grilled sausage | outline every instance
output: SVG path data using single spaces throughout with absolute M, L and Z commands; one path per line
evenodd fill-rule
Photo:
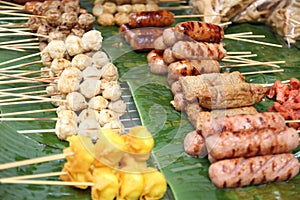
M 212 134 L 219 134 L 223 131 L 238 132 L 249 132 L 261 130 L 266 129 L 270 129 L 275 132 L 279 132 L 284 130 L 286 126 L 285 120 L 279 113 L 273 112 L 263 112 L 265 113 L 250 114 L 238 115 L 226 117 L 218 117 L 213 120 L 207 121 L 203 124 L 202 133 L 205 138 Z
M 282 131 L 276 132 L 270 129 L 265 129 L 256 131 L 248 132 L 239 132 L 235 133 L 228 131 L 224 131 L 220 134 L 216 134 L 210 135 L 205 138 L 205 143 L 208 150 L 212 157 L 218 160 L 229 158 L 244 157 L 250 157 L 260 155 L 266 155 L 284 153 L 290 153 L 298 146 L 299 142 L 299 136 L 295 129 L 291 128 L 286 128 L 288 129 Z
M 197 21 L 187 21 L 189 22 L 184 22 L 176 24 L 174 28 L 174 32 L 177 39 L 178 40 L 192 40 L 202 42 L 219 43 L 224 37 L 224 31 L 220 26 L 208 23 Z
M 133 50 L 138 51 L 146 52 L 154 49 L 154 43 L 157 38 L 162 34 L 163 30 L 162 28 L 153 28 L 151 27 L 131 29 L 129 27 L 127 24 L 123 24 L 120 28 L 120 36 L 124 38 L 129 45 L 131 46 Z
M 180 84 L 179 81 L 174 82 L 171 86 L 171 90 L 173 95 L 175 95 L 177 93 L 182 93 L 182 89 Z
M 276 155 L 270 155 L 253 157 L 245 159 L 246 158 L 238 158 L 219 161 L 210 165 L 209 170 L 209 176 L 212 182 L 216 187 L 221 188 L 230 188 L 261 184 L 270 182 L 285 181 L 291 179 L 298 174 L 299 170 L 299 163 L 297 159 L 291 154 L 278 154 Z
M 142 12 L 132 13 L 129 15 L 129 23 L 128 23 L 131 28 L 146 27 L 161 27 L 170 26 L 174 21 L 174 15 L 172 12 L 165 10 L 160 10 L 158 11 L 146 11 Z
M 179 59 L 174 58 L 173 56 L 172 49 L 170 48 L 166 48 L 163 53 L 163 58 L 165 63 L 169 64 L 177 61 Z
M 155 40 L 154 45 L 154 49 L 158 51 L 162 52 L 167 48 L 166 44 L 165 44 L 162 36 L 160 36 Z
M 196 76 L 201 74 L 214 73 L 219 73 L 220 71 L 220 67 L 218 61 L 214 60 L 195 60 L 189 61 L 185 60 L 181 60 L 181 61 L 174 62 L 169 65 L 168 72 L 168 83 L 171 85 L 174 81 L 178 81 L 179 77 L 186 76 Z
M 161 75 L 166 74 L 168 70 L 168 66 L 164 63 L 162 56 L 156 50 L 152 50 L 152 51 L 148 53 L 147 58 L 148 64 L 150 67 L 150 71 L 155 74 L 159 74 Z
M 216 60 L 220 60 L 226 56 L 226 51 L 223 46 L 223 44 L 213 43 L 197 42 L 181 41 L 177 41 L 172 48 L 172 52 L 174 57 L 180 60 L 182 59 L 195 60 L 207 60 L 211 59 Z
M 174 99 L 175 100 L 171 101 L 171 103 L 176 110 L 179 111 L 183 111 L 185 108 L 187 104 L 186 99 L 185 101 L 184 96 L 182 93 L 178 93 L 174 95 Z
M 191 131 L 193 132 L 188 133 L 185 138 L 184 141 L 184 149 L 187 154 L 191 156 L 194 156 L 202 158 L 203 157 L 207 155 L 206 145 L 205 147 L 204 139 L 202 135 L 196 131 Z

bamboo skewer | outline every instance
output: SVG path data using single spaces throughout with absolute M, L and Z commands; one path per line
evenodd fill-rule
M 13 66 L 6 67 L 2 68 L 0 68 L 0 72 L 7 70 L 15 69 L 28 66 L 36 64 L 40 64 L 43 62 L 40 60 L 36 61 L 34 61 L 30 62 L 17 65 Z M 3 65 L 4 65 L 4 64 L 0 64 L 0 66 Z M 18 61 L 17 59 L 14 60 Z M 37 53 L 36 55 L 38 55 Z M 25 57 L 24 59 L 26 59 Z M 6 64 L 8 63 L 4 63 Z
M 251 40 L 243 38 L 234 37 L 225 35 L 224 38 L 229 39 L 240 41 L 253 43 L 265 45 L 269 46 L 282 48 L 284 46 L 277 44 L 276 44 L 265 42 L 253 40 Z
M 33 91 L 21 93 L 17 93 L 20 94 L 38 94 L 47 92 L 44 90 L 36 90 L 38 91 Z M 0 95 L 0 97 L 6 97 L 10 95 L 8 95 Z M 0 102 L 2 101 L 1 99 Z
M 16 29 L 11 29 L 0 27 L 0 30 L 10 32 L 20 33 L 24 35 L 29 35 L 48 38 L 50 37 L 45 35 L 34 33 L 29 32 L 14 30 Z M 1 17 L 0 19 L 1 21 Z
M 227 55 L 234 55 L 238 54 L 243 55 L 252 54 L 252 52 L 248 51 L 241 51 L 239 52 L 227 52 Z
M 10 41 L 0 42 L 0 45 L 13 44 L 15 43 L 18 44 L 25 42 L 38 41 L 40 40 L 37 38 L 29 38 L 31 39 L 26 39 L 16 40 Z
M 31 99 L 42 100 L 47 100 L 55 102 L 66 102 L 66 100 L 58 99 L 53 99 L 37 96 L 28 95 L 20 94 L 12 93 L 4 92 L 0 92 L 0 94 L 4 94 L 5 95 L 19 97 Z
M 266 70 L 262 71 L 248 72 L 244 72 L 240 74 L 244 75 L 249 75 L 260 74 L 273 73 L 284 72 L 284 69 L 279 69 L 275 70 Z
M 0 121 L 10 122 L 19 121 L 56 121 L 59 119 L 57 118 L 0 118 Z
M 44 103 L 48 103 L 52 101 L 44 100 L 33 100 L 35 101 L 30 101 L 14 102 L 4 103 L 0 103 L 0 107 L 3 106 L 19 105 L 29 104 Z
M 45 162 L 57 160 L 63 159 L 69 156 L 73 155 L 73 153 L 61 153 L 63 154 L 59 154 L 47 156 L 35 158 L 22 161 L 13 162 L 9 163 L 3 164 L 0 165 L 0 170 L 2 170 L 17 167 L 26 165 L 35 164 L 43 162 Z
M 31 58 L 37 56 L 41 54 L 41 52 L 37 52 L 39 53 L 31 54 L 25 56 L 10 60 L 6 61 L 0 63 L 0 66 L 11 63 L 15 62 L 29 58 Z
M 47 177 L 56 176 L 67 175 L 67 172 L 53 172 L 49 173 L 35 174 L 31 175 L 17 176 L 12 177 L 2 178 L 1 177 L 0 182 L 3 180 L 20 180 L 31 179 L 40 178 Z
M 36 133 L 52 133 L 56 131 L 55 129 L 44 129 L 40 130 L 18 130 L 17 132 L 20 134 Z
M 48 17 L 40 15 L 35 15 L 20 13 L 16 13 L 5 11 L 0 11 L 0 14 L 8 15 L 15 16 L 31 17 L 46 18 Z
M 19 180 L 3 179 L 4 180 L 0 180 L 0 181 L 3 185 L 4 183 L 17 184 L 27 184 L 44 185 L 55 185 L 72 186 L 94 186 L 94 183 L 90 182 L 74 182 L 60 181 L 56 181 L 38 180 Z
M 7 20 L 28 20 L 28 17 L 0 17 L 0 20 L 4 20 L 2 21 Z
M 24 80 L 36 82 L 52 83 L 53 82 L 45 79 L 31 78 L 20 76 L 11 75 L 2 73 L 0 73 L 0 76 L 4 76 L 6 77 L 19 79 Z
M 44 85 L 29 86 L 21 87 L 11 88 L 1 89 L 0 92 L 17 91 L 31 89 L 35 89 L 37 88 L 49 86 L 46 84 L 42 84 Z
M 24 7 L 18 4 L 13 3 L 1 0 L 0 1 L 0 3 L 11 6 L 19 8 L 23 8 Z
M 47 109 L 37 110 L 23 111 L 10 113 L 6 113 L 0 114 L 0 117 L 13 116 L 20 115 L 31 114 L 35 113 L 48 112 L 54 112 L 58 110 L 55 108 L 51 108 L 53 109 Z
M 231 67 L 229 68 L 233 67 L 237 67 L 252 66 L 264 65 L 273 64 L 283 64 L 286 62 L 284 61 L 272 61 L 268 62 L 259 62 L 247 63 L 239 64 L 227 65 L 220 67 L 222 68 L 224 68 Z

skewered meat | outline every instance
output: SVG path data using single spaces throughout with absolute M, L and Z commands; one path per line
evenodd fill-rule
M 49 35 L 48 42 L 50 42 L 54 40 L 58 40 L 65 41 L 66 37 L 66 36 L 63 32 L 56 30 L 54 30 L 50 32 Z
M 32 16 L 30 16 L 26 24 L 28 27 L 30 31 L 34 32 L 38 30 L 38 29 L 44 22 L 40 17 Z
M 105 84 L 105 88 L 104 89 L 102 92 L 103 97 L 107 99 L 112 101 L 116 101 L 116 100 L 120 99 L 122 91 L 121 92 L 121 88 L 117 81 L 112 81 Z
M 49 35 L 50 31 L 51 33 L 52 28 L 53 27 L 51 27 L 47 24 L 42 24 L 44 23 L 40 24 L 37 30 L 37 34 L 46 36 Z M 39 37 L 39 41 L 40 41 L 44 42 L 43 41 L 47 42 L 48 38 L 39 36 L 38 39 Z
M 59 59 L 54 59 L 51 64 L 51 71 L 52 71 L 54 75 L 59 76 L 60 76 L 60 75 L 64 70 L 65 69 L 71 67 L 71 62 L 63 58 Z
M 203 157 L 207 155 L 207 150 L 205 144 L 204 139 L 202 135 L 196 131 L 193 131 L 189 133 L 185 136 L 184 143 L 184 149 L 187 154 L 191 156 L 194 156 L 202 158 Z
M 112 121 L 108 123 L 104 124 L 105 125 L 101 128 L 113 129 L 112 130 L 118 134 L 120 134 L 124 133 L 124 125 L 118 120 L 114 121 Z
M 191 40 L 200 42 L 204 42 L 219 43 L 224 37 L 224 31 L 220 26 L 208 23 L 197 21 L 189 21 L 187 22 L 182 22 L 177 24 L 174 28 L 174 32 L 177 40 Z
M 161 52 L 165 50 L 167 47 L 167 46 L 164 42 L 163 36 L 159 36 L 154 42 L 154 49 L 157 51 L 161 51 Z
M 89 79 L 94 79 L 99 80 L 101 78 L 102 72 L 96 68 L 94 67 L 86 67 L 88 68 L 84 68 L 86 69 L 82 71 L 82 76 L 84 80 Z
M 109 102 L 103 97 L 101 96 L 97 96 L 92 98 L 91 98 L 89 102 L 88 101 L 88 106 L 91 110 L 92 109 L 99 111 L 103 110 L 107 108 Z
M 209 135 L 212 134 L 219 134 L 224 130 L 232 132 L 249 132 L 256 131 L 268 128 L 268 129 L 272 129 L 274 132 L 278 132 L 282 131 L 286 127 L 284 118 L 278 113 L 269 112 L 265 112 L 263 113 L 259 113 L 252 115 L 238 115 L 227 117 L 222 117 L 214 119 L 210 121 L 208 121 L 203 124 L 202 133 L 205 138 Z
M 67 49 L 66 48 L 64 42 L 60 40 L 54 40 L 50 42 L 47 47 L 48 52 L 51 58 L 53 59 L 57 58 L 58 59 L 63 58 Z
M 158 11 L 160 9 L 158 5 L 159 4 L 151 3 L 147 3 L 145 6 L 145 11 Z
M 177 61 L 179 59 L 176 59 L 173 55 L 172 48 L 166 48 L 163 53 L 163 59 L 166 64 L 170 64 Z
M 96 51 L 100 50 L 101 46 L 102 46 L 102 42 L 103 38 L 101 34 L 101 32 L 95 30 L 91 30 L 91 31 L 86 32 L 81 39 L 84 51 Z
M 117 11 L 121 13 L 125 13 L 128 14 L 132 12 L 132 5 L 128 4 L 123 4 L 125 5 L 121 5 L 117 7 Z
M 220 60 L 226 56 L 226 51 L 223 46 L 223 44 L 215 43 L 194 42 L 184 41 L 177 41 L 172 48 L 173 56 L 178 59 L 202 60 L 210 60 L 208 59 Z
M 61 25 L 68 26 L 66 27 L 71 28 L 75 26 L 78 22 L 78 20 L 77 13 L 73 12 L 69 12 L 67 13 L 63 13 L 61 17 L 62 18 L 62 22 Z
M 75 55 L 83 53 L 83 45 L 80 37 L 73 35 L 68 35 L 68 36 L 65 41 L 65 46 L 69 55 L 71 56 L 75 56 Z
M 174 101 L 171 102 L 171 103 L 176 110 L 179 111 L 183 111 L 187 104 L 186 99 L 185 101 L 184 96 L 182 93 L 178 93 L 174 95 Z
M 177 40 L 175 36 L 174 28 L 168 28 L 164 30 L 163 33 L 163 40 L 166 45 L 171 47 L 172 46 L 177 42 Z
M 93 6 L 92 11 L 93 15 L 97 16 L 101 15 L 104 11 L 103 5 L 101 4 L 94 4 L 94 8 Z
M 62 110 L 56 114 L 58 114 L 58 119 L 56 123 L 55 131 L 58 138 L 65 140 L 69 136 L 77 134 L 77 116 L 75 112 L 70 110 Z
M 97 21 L 100 25 L 105 26 L 111 26 L 115 25 L 115 19 L 113 14 L 109 13 L 103 13 L 99 15 L 98 14 L 98 19 Z
M 180 77 L 179 79 L 180 85 L 181 83 L 182 90 L 185 96 L 185 99 L 191 102 L 195 101 L 196 100 L 196 96 L 195 96 L 197 91 L 201 91 L 204 87 L 214 86 L 221 85 L 228 85 L 239 84 L 244 83 L 245 79 L 239 72 L 236 71 L 231 73 L 224 72 L 226 73 L 218 73 L 204 74 L 197 76 L 192 76 Z
M 175 81 L 171 86 L 171 90 L 173 95 L 175 95 L 177 93 L 182 93 L 182 89 L 180 84 L 179 81 Z
M 79 14 L 80 10 L 80 5 L 79 1 L 68 1 L 70 2 L 65 2 L 64 5 L 64 11 L 65 13 L 74 12 L 78 14 Z
M 110 102 L 108 106 L 108 109 L 113 111 L 121 116 L 126 112 L 126 105 L 124 101 L 120 99 L 120 100 Z
M 99 94 L 100 94 L 101 89 L 100 86 L 101 82 L 100 80 L 92 79 L 85 79 L 80 85 L 80 86 L 79 90 L 82 95 L 86 98 L 91 98 Z
M 124 13 L 117 13 L 114 15 L 115 21 L 115 23 L 120 26 L 123 24 L 125 24 L 129 22 L 129 18 L 128 14 Z
M 102 79 L 108 81 L 117 81 L 118 79 L 118 71 L 116 66 L 112 63 L 108 63 L 101 69 L 102 73 Z
M 119 119 L 118 115 L 113 111 L 106 109 L 104 109 L 100 111 L 99 117 L 99 121 L 102 127 L 103 126 L 105 125 L 103 124 L 111 123 L 109 122 L 115 121 Z
M 254 114 L 258 113 L 254 106 L 248 106 L 250 107 L 230 108 L 232 109 L 217 110 L 217 109 L 210 111 L 203 111 L 196 113 L 197 112 L 188 113 L 187 111 L 188 118 L 190 118 L 196 120 L 192 123 L 197 130 L 202 130 L 203 123 L 209 120 L 213 120 L 215 118 L 219 117 L 232 116 L 242 114 Z
M 82 37 L 85 32 L 85 30 L 81 28 L 77 25 L 75 26 L 71 29 L 71 33 L 70 34 L 80 37 Z
M 219 73 L 220 71 L 220 67 L 218 61 L 214 60 L 193 60 L 189 61 L 185 60 L 181 60 L 183 61 L 178 61 L 170 64 L 168 68 L 168 82 L 171 86 L 173 82 L 178 80 L 180 78 L 178 77 L 187 76 L 194 76 L 202 74 L 213 73 Z
M 292 178 L 298 174 L 299 170 L 299 163 L 297 159 L 291 154 L 280 154 L 276 155 L 259 156 L 245 159 L 246 158 L 239 158 L 224 160 L 215 163 L 209 166 L 209 176 L 214 185 L 219 188 L 228 188 L 245 186 L 261 184 L 270 182 L 283 181 L 288 180 Z
M 201 91 L 196 91 L 196 97 L 200 105 L 205 108 L 211 109 L 234 108 L 246 106 L 250 106 L 261 101 L 265 96 L 269 90 L 268 88 L 264 87 L 258 84 L 241 83 L 243 84 L 227 85 L 220 85 L 212 87 L 206 87 Z
M 98 121 L 99 119 L 99 112 L 98 114 L 97 110 L 87 108 L 87 109 L 82 110 L 79 115 L 78 118 L 78 122 L 81 123 L 87 119 L 90 118 L 94 119 Z
M 260 155 L 267 155 L 283 153 L 290 153 L 298 146 L 299 142 L 299 136 L 295 129 L 291 128 L 287 128 L 281 131 L 275 132 L 267 127 L 265 129 L 256 131 L 248 132 L 239 132 L 223 131 L 219 134 L 213 134 L 206 136 L 205 140 L 205 144 L 209 153 L 213 157 L 217 160 L 220 160 L 229 158 L 246 157 L 250 157 Z
M 105 2 L 103 5 L 103 12 L 106 13 L 114 14 L 117 10 L 117 7 L 115 3 L 111 2 Z
M 61 25 L 62 21 L 62 16 L 60 11 L 52 9 L 48 9 L 50 10 L 46 11 L 45 15 L 43 16 L 45 16 L 47 21 L 49 25 L 54 26 L 56 26 Z
M 43 51 L 41 53 L 41 60 L 44 66 L 46 67 L 50 67 L 53 60 L 50 55 L 49 52 L 48 48 L 47 47 L 49 46 L 45 47 Z
M 129 23 L 130 28 L 147 27 L 163 27 L 170 26 L 174 21 L 174 15 L 172 12 L 165 10 L 161 10 L 157 11 L 147 11 L 135 13 L 131 13 L 129 16 Z
M 100 69 L 104 66 L 110 62 L 110 60 L 105 52 L 99 51 L 98 51 L 92 56 L 93 66 L 94 66 L 99 69 Z
M 76 91 L 79 89 L 79 84 L 82 79 L 81 72 L 80 70 L 74 67 L 68 67 L 70 68 L 66 68 L 61 74 L 58 81 L 58 90 L 62 93 L 68 94 L 68 93 Z
M 155 74 L 166 74 L 168 71 L 168 67 L 164 61 L 162 56 L 155 50 L 152 50 L 152 51 L 148 53 L 147 58 L 148 64 L 150 67 L 150 71 Z
M 85 30 L 91 30 L 95 21 L 94 16 L 88 13 L 84 14 L 81 14 L 78 19 L 79 26 Z
M 142 12 L 146 11 L 146 8 L 144 4 L 133 4 L 132 7 L 132 11 L 133 13 Z
M 80 111 L 86 108 L 87 108 L 87 103 L 84 97 L 81 93 L 77 92 L 73 92 L 69 93 L 66 97 L 67 104 L 66 104 L 68 109 L 75 111 Z
M 91 58 L 88 56 L 83 54 L 79 54 L 75 56 L 74 56 L 71 63 L 72 63 L 72 67 L 75 67 L 82 71 L 86 68 L 92 65 L 92 58 Z
M 92 118 L 87 118 L 87 119 L 83 121 L 79 124 L 78 131 L 78 135 L 83 136 L 85 136 L 92 139 L 94 141 L 96 141 L 98 138 L 98 132 L 99 132 L 101 128 L 99 122 Z

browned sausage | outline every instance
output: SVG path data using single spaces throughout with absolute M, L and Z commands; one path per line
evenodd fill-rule
M 212 182 L 216 187 L 221 188 L 230 188 L 246 186 L 251 185 L 256 185 L 270 182 L 285 181 L 291 179 L 298 174 L 299 170 L 299 164 L 298 159 L 293 156 L 293 154 L 279 154 L 275 155 L 258 156 L 245 159 L 246 158 L 238 158 L 219 161 L 214 163 L 210 165 L 209 170 L 209 176 Z
M 223 117 L 218 117 L 213 120 L 205 122 L 202 127 L 202 133 L 205 138 L 212 134 L 219 134 L 223 131 L 238 132 L 250 132 L 265 129 L 270 129 L 275 132 L 279 132 L 284 130 L 286 126 L 285 120 L 279 113 L 273 112 L 263 112 L 265 113 L 249 114 L 239 115 Z
M 169 48 L 166 48 L 163 53 L 163 58 L 165 62 L 165 63 L 169 64 L 177 61 L 179 59 L 174 58 L 173 55 L 172 50 L 169 46 Z
M 218 160 L 230 158 L 243 157 L 250 157 L 260 155 L 266 155 L 284 153 L 290 153 L 298 146 L 299 142 L 299 136 L 295 129 L 291 128 L 287 128 L 286 130 L 275 132 L 271 129 L 265 129 L 261 130 L 248 132 L 239 132 L 235 133 L 228 131 L 224 131 L 220 134 L 216 134 L 210 135 L 205 138 L 205 143 L 208 150 L 212 157 Z
M 150 70 L 152 73 L 161 75 L 166 74 L 168 70 L 168 66 L 164 63 L 162 56 L 156 50 L 152 50 L 152 51 L 148 53 L 147 57 L 148 65 L 150 66 Z
M 199 133 L 196 132 L 198 131 L 193 131 L 189 133 L 188 133 L 185 138 L 184 141 L 184 149 L 187 154 L 191 156 L 194 156 L 202 158 L 203 157 L 207 155 L 206 145 L 205 147 L 205 145 L 203 136 Z
M 193 60 L 207 60 L 211 59 L 216 60 L 220 60 L 226 56 L 226 51 L 223 46 L 223 44 L 215 43 L 196 42 L 184 41 L 177 41 L 172 48 L 173 56 L 178 59 L 180 60 L 184 59 Z
M 181 93 L 177 93 L 174 95 L 174 99 L 175 100 L 171 101 L 171 103 L 176 110 L 179 111 L 184 111 L 184 110 L 186 107 L 187 103 L 185 99 L 184 100 L 184 95 Z
M 162 36 L 160 36 L 155 40 L 154 45 L 154 49 L 158 51 L 162 52 L 167 48 L 166 44 L 165 44 Z
M 175 38 L 174 28 L 168 28 L 164 30 L 163 35 L 163 39 L 165 44 L 170 47 L 174 45 L 177 41 L 176 36 Z
M 170 26 L 174 21 L 174 14 L 171 12 L 167 10 L 160 10 L 158 11 L 146 11 L 142 12 L 132 13 L 129 15 L 129 23 L 128 23 L 131 28 L 146 27 L 161 27 Z
M 220 26 L 208 23 L 197 21 L 187 21 L 189 22 L 184 22 L 176 24 L 174 28 L 174 32 L 177 39 L 178 40 L 191 40 L 204 42 L 219 43 L 224 37 L 224 30 Z
M 218 61 L 214 60 L 195 60 L 189 61 L 185 60 L 181 60 L 181 61 L 174 62 L 169 65 L 168 76 L 168 83 L 171 85 L 174 81 L 178 81 L 179 77 L 186 76 L 194 76 L 202 74 L 213 73 L 219 73 L 220 71 L 220 67 Z

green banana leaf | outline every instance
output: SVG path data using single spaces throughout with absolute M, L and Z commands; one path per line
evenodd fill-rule
M 169 185 L 169 190 L 163 199 L 190 200 L 203 199 L 226 199 L 230 200 L 245 199 L 299 199 L 300 193 L 299 187 L 300 181 L 300 174 L 288 182 L 274 183 L 235 189 L 220 190 L 213 186 L 208 177 L 208 171 L 209 163 L 207 158 L 193 158 L 186 155 L 183 149 L 183 140 L 186 134 L 193 129 L 185 114 L 175 111 L 170 103 L 173 97 L 165 76 L 152 75 L 146 62 L 146 53 L 136 53 L 118 36 L 118 27 L 95 27 L 100 30 L 104 38 L 103 47 L 119 70 L 120 80 L 128 83 L 140 115 L 141 121 L 152 133 L 155 139 L 155 147 L 153 151 L 152 162 L 164 173 Z M 67 142 L 59 140 L 54 133 L 41 133 L 19 134 L 17 130 L 48 129 L 54 129 L 55 121 L 23 121 L 18 122 L 0 122 L 0 163 L 4 163 L 60 153 L 64 147 L 68 146 Z M 273 34 L 272 29 L 262 24 L 234 24 L 226 29 L 226 34 L 251 31 L 255 34 L 263 34 L 267 38 L 261 40 L 284 45 L 283 49 L 231 40 L 224 40 L 227 51 L 250 51 L 259 55 L 255 59 L 263 61 L 285 60 L 286 64 L 282 65 L 284 73 L 246 75 L 247 82 L 256 83 L 272 83 L 276 80 L 286 80 L 292 77 L 300 78 L 300 58 L 299 43 L 289 48 L 279 35 Z M 91 199 L 89 190 L 81 190 L 65 186 L 27 185 L 18 185 L 0 184 L 0 199 L 76 199 L 80 200 Z M 14 176 L 60 171 L 65 160 L 55 161 L 9 169 L 0 171 L 0 178 Z M 7 113 L 25 110 L 39 110 L 53 107 L 49 102 L 39 104 L 31 104 L 4 106 L 0 108 L 2 113 Z M 0 62 L 29 54 L 17 52 L 0 50 Z M 243 67 L 231 69 L 224 69 L 224 71 L 236 70 L 244 72 L 263 70 L 271 70 L 267 67 Z M 274 100 L 266 99 L 256 105 L 257 109 L 263 113 L 272 104 Z M 21 117 L 56 117 L 56 113 L 44 113 L 25 115 Z M 32 85 L 27 83 L 17 83 L 8 85 L 0 84 L 0 89 Z M 91 11 L 92 1 L 82 0 L 81 5 Z M 36 57 L 11 64 L 0 66 L 4 67 L 40 59 Z M 24 68 L 34 70 L 39 69 L 42 65 L 35 65 Z M 300 154 L 300 147 L 293 152 L 298 155 Z M 49 177 L 48 180 L 58 180 L 58 177 Z M 0 42 L 8 39 L 0 38 Z M 17 37 L 10 37 L 11 41 Z

